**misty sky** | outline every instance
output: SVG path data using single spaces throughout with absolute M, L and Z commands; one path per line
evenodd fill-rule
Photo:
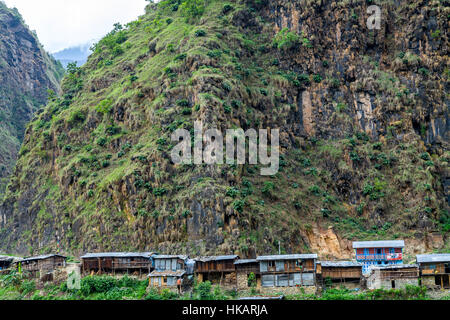
M 17 7 L 24 18 L 25 22 L 31 29 L 36 31 L 40 41 L 44 46 L 46 50 L 52 53 L 61 50 L 65 48 L 99 40 L 103 36 L 113 29 L 113 24 L 117 22 L 126 23 L 136 19 L 140 15 L 144 14 L 144 9 L 147 3 L 145 0 L 2 0 L 10 7 Z

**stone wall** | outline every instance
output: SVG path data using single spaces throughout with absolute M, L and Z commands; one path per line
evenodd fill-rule
M 406 285 L 409 285 L 418 286 L 419 282 L 419 278 L 409 278 L 403 279 L 387 280 L 383 280 L 379 277 L 369 279 L 367 285 L 369 290 L 382 289 L 393 289 L 394 287 L 393 285 L 395 281 L 395 289 L 402 289 L 406 287 Z
M 315 294 L 317 290 L 315 286 L 310 286 L 308 287 L 262 287 L 258 288 L 258 290 L 261 294 L 266 295 L 277 295 L 281 294 L 286 295 L 294 295 L 303 293 L 308 294 Z
M 424 286 L 430 289 L 433 289 L 437 287 L 435 283 L 435 276 L 423 276 L 421 279 L 422 286 Z
M 247 273 L 239 272 L 237 274 L 236 280 L 237 284 L 237 288 L 239 291 L 243 290 L 247 290 L 249 289 L 248 284 L 248 277 Z

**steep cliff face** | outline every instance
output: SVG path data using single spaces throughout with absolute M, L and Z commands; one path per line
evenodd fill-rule
M 383 14 L 381 30 L 367 30 L 367 1 L 184 1 L 167 0 L 149 6 L 145 15 L 124 28 L 120 25 L 96 45 L 95 51 L 81 69 L 73 68 L 63 82 L 63 97 L 54 99 L 29 126 L 19 160 L 4 202 L 0 208 L 0 246 L 11 252 L 42 252 L 58 249 L 75 254 L 89 250 L 151 250 L 195 254 L 236 252 L 244 256 L 276 252 L 279 243 L 285 252 L 316 251 L 329 258 L 344 257 L 351 255 L 350 240 L 406 238 L 408 246 L 423 242 L 423 251 L 447 248 L 450 225 L 445 187 L 449 159 L 448 146 L 448 3 L 440 1 L 379 2 Z M 195 120 L 202 120 L 205 130 L 209 128 L 280 128 L 281 171 L 273 177 L 259 176 L 260 165 L 174 165 L 169 154 L 174 145 L 169 136 L 178 128 L 193 130 Z
M 4 3 L 0 1 L 0 198 L 1 198 L 9 176 L 16 160 L 20 145 L 23 139 L 26 125 L 38 108 L 46 104 L 47 100 L 47 89 L 59 91 L 59 81 L 64 71 L 60 65 L 43 50 L 36 37 L 26 26 L 17 10 L 8 9 Z

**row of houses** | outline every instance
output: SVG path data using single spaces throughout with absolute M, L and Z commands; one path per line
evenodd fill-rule
M 180 278 L 185 287 L 192 285 L 194 277 L 200 282 L 209 281 L 224 288 L 242 291 L 254 288 L 264 294 L 279 293 L 289 294 L 298 292 L 299 287 L 312 292 L 324 286 L 343 286 L 351 288 L 386 289 L 401 288 L 408 284 L 415 285 L 421 284 L 431 288 L 449 288 L 450 266 L 450 254 L 417 255 L 416 264 L 403 264 L 404 241 L 371 241 L 369 242 L 357 242 L 353 244 L 356 256 L 355 261 L 320 261 L 317 254 L 300 254 L 259 256 L 254 259 L 242 259 L 237 255 L 199 257 L 192 259 L 186 255 L 160 255 L 156 253 L 89 253 L 81 257 L 80 269 L 83 275 L 96 274 L 121 274 L 125 273 L 148 277 L 150 286 L 158 288 L 175 288 Z M 17 266 L 33 274 L 50 272 L 66 265 L 66 257 L 59 255 L 50 255 L 30 258 L 15 262 Z

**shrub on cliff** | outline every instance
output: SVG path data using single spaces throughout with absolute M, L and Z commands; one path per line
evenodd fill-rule
M 290 32 L 288 28 L 283 28 L 275 37 L 272 43 L 273 47 L 280 49 L 285 51 L 296 47 L 300 42 L 300 36 L 294 32 Z

